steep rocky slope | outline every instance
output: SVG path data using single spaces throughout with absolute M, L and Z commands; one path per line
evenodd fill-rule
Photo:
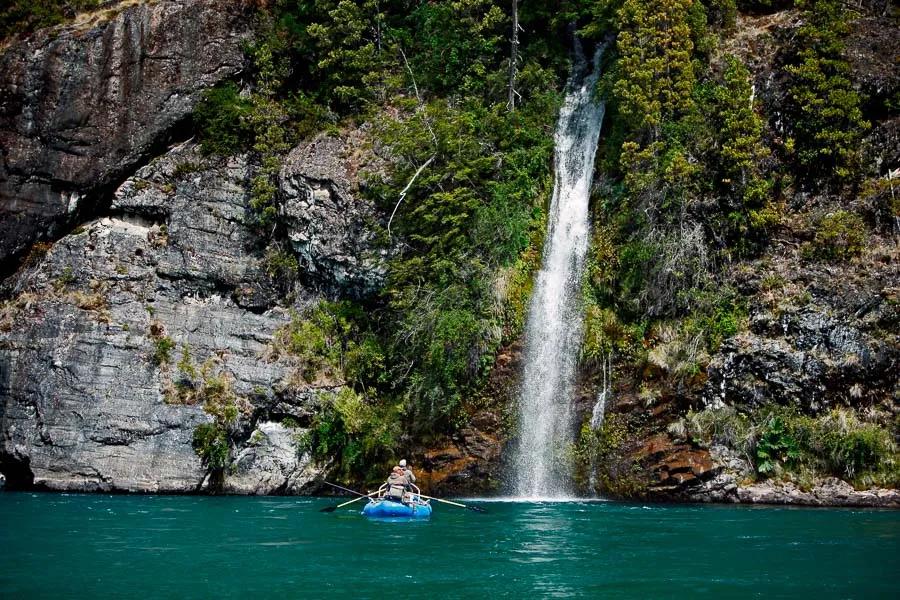
M 239 493 L 302 492 L 321 471 L 296 445 L 322 394 L 334 391 L 340 382 L 296 383 L 295 364 L 288 358 L 271 358 L 272 336 L 292 319 L 284 295 L 299 309 L 318 297 L 312 289 L 275 282 L 246 215 L 253 164 L 244 156 L 207 160 L 191 142 L 166 149 L 166 143 L 185 134 L 183 127 L 203 89 L 241 71 L 250 19 L 232 2 L 150 2 L 128 7 L 89 28 L 61 27 L 11 44 L 2 55 L 3 106 L 0 136 L 5 158 L 1 183 L 4 268 L 14 267 L 14 256 L 31 246 L 29 257 L 5 283 L 0 329 L 0 467 L 13 485 L 65 490 L 193 492 L 208 488 Z M 367 248 L 362 219 L 374 218 L 361 203 L 348 213 L 355 178 L 341 169 L 347 142 L 325 138 L 293 153 L 281 178 L 287 236 L 296 244 L 309 283 L 326 281 L 332 290 L 370 289 L 384 273 L 380 254 Z M 195 428 L 214 419 L 186 390 L 221 385 L 240 408 L 233 465 L 215 481 L 193 448 Z M 69 232 L 53 245 L 34 242 Z
M 741 435 L 758 435 L 744 416 L 764 407 L 779 406 L 796 414 L 825 418 L 834 408 L 854 411 L 894 432 L 898 410 L 900 349 L 897 295 L 899 279 L 896 217 L 891 215 L 891 169 L 897 169 L 896 117 L 877 108 L 898 91 L 898 68 L 884 59 L 898 54 L 895 19 L 869 16 L 853 21 L 846 48 L 854 84 L 868 99 L 872 127 L 865 144 L 865 158 L 877 180 L 852 190 L 812 189 L 796 184 L 784 191 L 783 215 L 779 228 L 760 257 L 732 264 L 721 273 L 719 284 L 736 289 L 747 303 L 744 324 L 711 355 L 684 346 L 664 330 L 658 334 L 648 364 L 636 366 L 617 358 L 617 380 L 607 407 L 612 445 L 600 470 L 600 488 L 608 494 L 672 500 L 887 506 L 900 506 L 900 494 L 894 489 L 857 490 L 841 479 L 804 475 L 801 482 L 759 478 L 753 465 L 759 458 L 734 451 Z M 766 15 L 742 15 L 725 50 L 738 54 L 750 67 L 762 112 L 768 119 L 766 135 L 777 144 L 782 143 L 787 76 L 780 62 L 783 51 L 803 22 L 798 10 L 783 10 Z M 857 257 L 825 261 L 814 249 L 826 244 L 828 253 L 843 240 L 824 236 L 823 225 L 847 209 L 866 216 L 853 227 L 865 242 Z M 698 423 L 717 414 L 746 419 L 744 424 L 727 421 Z M 686 365 L 698 367 L 688 375 L 676 373 Z M 594 387 L 602 374 L 592 374 Z
M 99 16 L 99 25 L 63 26 L 40 31 L 26 39 L 12 42 L 0 55 L 0 145 L 3 149 L 0 177 L 0 261 L 4 266 L 38 240 L 55 239 L 81 218 L 91 215 L 108 201 L 108 195 L 133 169 L 162 149 L 170 138 L 186 135 L 183 126 L 204 89 L 241 71 L 245 62 L 241 46 L 250 33 L 250 19 L 238 3 L 219 0 L 168 0 L 111 7 Z

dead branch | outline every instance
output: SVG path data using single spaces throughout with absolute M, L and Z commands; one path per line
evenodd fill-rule
M 388 238 L 391 239 L 391 223 L 401 203 L 404 199 L 409 190 L 417 178 L 421 173 L 434 159 L 436 155 L 432 155 L 428 160 L 419 167 L 400 194 L 397 202 L 388 221 L 387 228 Z

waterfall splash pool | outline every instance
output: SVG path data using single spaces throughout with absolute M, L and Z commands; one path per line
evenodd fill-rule
M 0 596 L 11 598 L 269 598 L 501 597 L 638 598 L 808 597 L 827 598 L 894 597 L 900 571 L 900 511 L 722 506 L 649 506 L 608 502 L 483 502 L 486 514 L 440 506 L 430 521 L 391 523 L 366 520 L 352 506 L 327 515 L 317 510 L 335 503 L 335 498 L 254 497 L 129 496 L 14 493 L 0 493 Z

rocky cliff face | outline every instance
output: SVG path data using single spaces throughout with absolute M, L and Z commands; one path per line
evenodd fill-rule
M 292 150 L 287 157 L 280 175 L 280 190 L 283 199 L 281 220 L 288 229 L 288 238 L 303 267 L 303 271 L 322 288 L 332 291 L 338 290 L 358 298 L 368 296 L 380 290 L 386 272 L 386 260 L 391 252 L 378 243 L 378 233 L 385 225 L 383 217 L 372 204 L 360 198 L 358 175 L 363 171 L 374 177 L 383 173 L 384 163 L 369 146 L 368 126 L 339 137 L 320 135 Z
M 278 182 L 277 206 L 288 248 L 294 248 L 301 270 L 286 281 L 272 270 L 249 211 L 250 181 L 257 168 L 248 157 L 205 158 L 194 143 L 171 144 L 191 131 L 184 127 L 204 89 L 240 72 L 244 64 L 242 44 L 249 39 L 251 18 L 232 1 L 165 1 L 116 5 L 86 25 L 63 26 L 13 43 L 0 56 L 0 138 L 4 159 L 0 170 L 0 260 L 8 273 L 16 267 L 15 257 L 31 246 L 27 260 L 3 282 L 0 309 L 0 468 L 14 486 L 83 491 L 298 493 L 307 490 L 324 469 L 298 448 L 322 395 L 336 392 L 341 382 L 305 383 L 294 360 L 271 352 L 272 337 L 323 292 L 359 297 L 378 289 L 388 254 L 375 248 L 374 232 L 383 218 L 374 207 L 358 200 L 359 168 L 379 171 L 374 153 L 360 154 L 368 139 L 364 129 L 340 137 L 320 136 L 290 153 Z M 220 474 L 205 467 L 192 446 L 195 428 L 213 419 L 194 390 L 213 384 L 227 389 L 241 411 L 231 438 L 231 466 Z M 33 242 L 60 238 L 53 245 Z
M 249 20 L 236 3 L 219 0 L 160 0 L 113 10 L 95 25 L 46 30 L 10 45 L 0 55 L 0 262 L 5 279 L 0 286 L 0 466 L 10 485 L 85 491 L 300 493 L 311 491 L 328 468 L 298 448 L 324 398 L 340 390 L 341 381 L 304 382 L 295 359 L 272 351 L 273 341 L 295 312 L 325 297 L 367 298 L 381 289 L 394 248 L 385 248 L 386 215 L 361 198 L 362 173 L 384 171 L 365 126 L 336 135 L 317 135 L 287 153 L 277 180 L 278 243 L 299 263 L 299 272 L 286 283 L 272 269 L 249 212 L 251 180 L 258 170 L 251 156 L 205 157 L 182 129 L 203 90 L 243 69 L 242 42 L 250 36 Z M 803 264 L 802 249 L 813 237 L 809 220 L 791 223 L 756 262 L 736 264 L 721 275 L 748 299 L 748 329 L 726 340 L 695 382 L 672 382 L 661 398 L 642 397 L 641 382 L 659 372 L 616 372 L 607 418 L 631 418 L 640 425 L 606 466 L 618 487 L 600 492 L 662 500 L 868 505 L 898 505 L 897 491 L 856 491 L 838 480 L 819 481 L 808 490 L 790 484 L 748 483 L 754 471 L 746 458 L 721 445 L 703 445 L 670 427 L 687 409 L 721 405 L 750 407 L 772 401 L 814 414 L 838 405 L 891 407 L 898 395 L 898 261 L 892 218 L 871 195 L 853 199 L 879 226 L 864 256 L 842 264 Z M 492 493 L 503 489 L 503 452 L 515 411 L 520 348 L 514 344 L 500 352 L 482 397 L 466 399 L 468 422 L 457 434 L 412 454 L 420 481 L 436 493 Z M 774 118 L 783 91 L 777 70 L 779 36 L 797 26 L 796 11 L 781 11 L 740 23 L 732 50 L 744 56 L 755 74 L 758 93 Z M 215 419 L 189 392 L 212 383 L 229 389 L 241 414 L 231 437 L 231 466 L 216 474 L 203 465 L 193 446 L 194 429 Z M 875 17 L 859 22 L 847 49 L 860 83 L 876 101 L 897 94 L 896 70 L 883 65 L 897 41 Z M 896 122 L 879 120 L 870 135 L 878 166 L 896 164 Z M 790 198 L 796 215 L 822 215 L 842 200 L 798 191 Z M 585 372 L 576 408 L 589 415 L 596 397 L 598 379 Z
M 54 239 L 79 220 L 91 215 L 108 201 L 108 195 L 134 168 L 160 150 L 171 139 L 185 134 L 179 128 L 189 116 L 204 89 L 241 71 L 244 61 L 241 45 L 249 36 L 249 20 L 236 2 L 220 0 L 166 0 L 111 8 L 100 25 L 62 27 L 39 31 L 28 39 L 12 43 L 0 56 L 0 145 L 3 149 L 3 160 L 0 164 L 0 264 L 9 265 L 9 259 L 25 251 L 37 239 Z
M 198 489 L 206 473 L 190 445 L 194 426 L 211 419 L 200 406 L 167 405 L 163 392 L 171 375 L 154 357 L 159 340 L 169 339 L 186 348 L 199 363 L 211 358 L 233 375 L 237 393 L 249 394 L 253 386 L 280 377 L 279 367 L 258 360 L 272 332 L 288 318 L 283 312 L 255 314 L 237 304 L 253 304 L 253 291 L 264 287 L 259 260 L 242 249 L 249 235 L 240 223 L 245 199 L 246 162 L 238 158 L 185 182 L 168 179 L 176 161 L 196 154 L 190 148 L 178 150 L 144 169 L 118 189 L 113 205 L 116 216 L 94 220 L 56 243 L 39 263 L 19 274 L 13 281 L 15 301 L 4 308 L 4 331 L 0 361 L 4 460 L 27 466 L 36 485 L 57 489 L 99 490 L 188 491 Z
M 290 357 L 273 359 L 270 347 L 274 334 L 291 320 L 291 312 L 317 299 L 316 293 L 298 283 L 289 291 L 293 304 L 285 305 L 285 290 L 267 273 L 264 254 L 246 216 L 252 167 L 245 156 L 222 159 L 203 158 L 195 144 L 178 145 L 136 172 L 115 191 L 106 216 L 89 221 L 66 236 L 4 283 L 12 299 L 3 305 L 0 327 L 0 470 L 16 475 L 15 485 L 31 484 L 52 489 L 187 492 L 213 488 L 236 493 L 298 493 L 307 489 L 323 468 L 297 449 L 321 394 L 337 391 L 333 384 L 299 384 Z M 376 218 L 361 205 L 349 214 L 340 205 L 309 193 L 308 167 L 320 189 L 338 190 L 343 201 L 352 204 L 355 178 L 342 174 L 338 181 L 295 158 L 283 174 L 281 212 L 288 215 L 286 231 L 291 240 L 309 236 L 301 256 L 308 260 L 300 279 L 313 281 L 332 265 L 342 274 L 356 273 L 357 279 L 326 273 L 334 288 L 346 284 L 348 293 L 357 293 L 354 283 L 376 280 L 384 270 L 377 251 L 358 237 L 350 239 L 345 233 L 363 227 L 362 218 Z M 191 369 L 198 372 L 189 385 L 202 386 L 204 377 L 224 378 L 242 405 L 233 464 L 220 482 L 210 481 L 191 444 L 195 426 L 213 420 L 199 404 L 183 404 L 174 388 Z M 333 155 L 318 153 L 317 161 L 342 161 L 344 143 L 338 142 Z M 302 203 L 319 218 L 313 221 L 295 207 Z M 365 266 L 356 259 L 364 253 L 375 257 Z
M 900 506 L 900 493 L 894 489 L 857 490 L 841 479 L 822 477 L 799 483 L 759 479 L 749 457 L 721 444 L 701 442 L 685 430 L 684 414 L 706 408 L 735 408 L 745 414 L 759 407 L 777 405 L 796 410 L 798 414 L 820 417 L 837 407 L 869 415 L 890 428 L 897 415 L 900 313 L 897 304 L 898 256 L 895 217 L 886 209 L 891 186 L 884 182 L 841 194 L 831 189 L 805 190 L 798 185 L 785 190 L 785 218 L 760 258 L 733 264 L 721 274 L 721 282 L 737 290 L 747 302 L 746 328 L 724 341 L 713 355 L 704 358 L 702 370 L 691 378 L 672 378 L 660 385 L 668 376 L 651 363 L 638 372 L 622 367 L 606 411 L 617 424 L 629 423 L 630 438 L 606 440 L 617 448 L 607 457 L 602 491 L 614 495 L 678 501 L 868 506 Z M 897 54 L 896 23 L 891 17 L 868 16 L 853 22 L 846 49 L 854 86 L 865 94 L 867 116 L 872 122 L 865 153 L 874 172 L 884 175 L 896 163 L 896 119 L 881 109 L 898 91 L 898 70 L 883 59 Z M 776 139 L 781 133 L 787 76 L 780 63 L 783 50 L 802 22 L 799 11 L 781 10 L 765 15 L 742 15 L 726 49 L 742 57 L 753 75 L 756 93 L 769 120 L 766 134 Z M 811 253 L 824 218 L 849 208 L 864 216 L 869 234 L 859 256 L 839 261 L 817 260 Z M 649 395 L 643 387 L 647 381 L 658 393 Z

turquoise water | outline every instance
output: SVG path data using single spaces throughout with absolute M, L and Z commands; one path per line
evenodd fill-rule
M 334 503 L 334 499 L 75 495 L 0 493 L 0 597 L 137 597 L 141 598 L 284 597 L 404 598 L 573 597 L 641 598 L 662 597 L 800 597 L 833 598 L 896 597 L 900 578 L 900 512 L 719 506 L 648 506 L 607 502 L 542 504 L 495 502 L 479 503 L 487 514 L 438 505 L 430 522 L 370 523 L 350 507 L 328 515 L 317 510 Z

